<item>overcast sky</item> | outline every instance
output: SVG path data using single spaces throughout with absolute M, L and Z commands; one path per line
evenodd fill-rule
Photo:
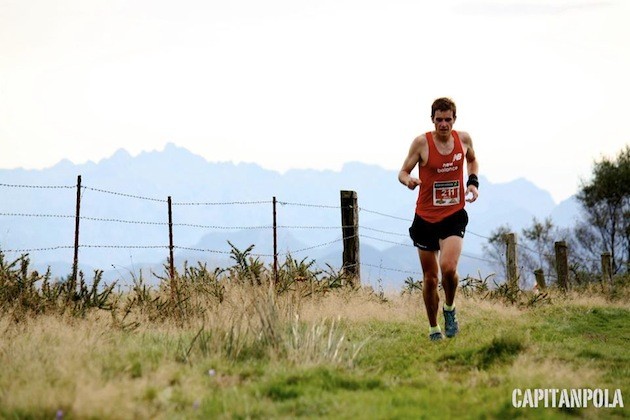
M 571 196 L 591 172 L 593 161 L 604 156 L 614 157 L 630 140 L 624 126 L 630 91 L 630 2 L 625 0 L 420 1 L 316 0 L 130 0 L 108 1 L 66 0 L 0 0 L 0 168 L 45 168 L 65 158 L 77 163 L 102 160 L 123 147 L 132 154 L 161 149 L 170 141 L 212 161 L 254 162 L 279 172 L 291 168 L 340 169 L 344 162 L 360 161 L 398 170 L 414 137 L 431 129 L 430 104 L 438 96 L 451 96 L 459 107 L 455 128 L 471 133 L 482 173 L 495 183 L 524 177 L 552 193 L 556 202 Z

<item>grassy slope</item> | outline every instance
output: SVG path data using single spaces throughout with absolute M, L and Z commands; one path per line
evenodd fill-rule
M 630 351 L 630 304 L 596 298 L 556 297 L 551 304 L 525 309 L 479 298 L 457 298 L 462 332 L 457 338 L 437 343 L 428 342 L 425 313 L 418 296 L 392 297 L 386 303 L 366 293 L 336 293 L 320 299 L 297 299 L 292 303 L 300 317 L 301 338 L 314 337 L 339 343 L 342 332 L 348 350 L 368 340 L 354 359 L 347 353 L 342 357 L 317 358 L 316 351 L 270 352 L 255 345 L 243 346 L 241 353 L 230 357 L 225 346 L 226 335 L 216 336 L 222 329 L 209 327 L 225 314 L 215 313 L 201 324 L 178 327 L 172 322 L 144 323 L 129 332 L 114 326 L 108 313 L 95 311 L 83 319 L 46 315 L 14 323 L 9 313 L 0 317 L 0 418 L 51 418 L 60 409 L 66 418 L 284 418 L 302 417 L 367 418 L 526 418 L 603 417 L 630 417 Z M 570 411 L 555 409 L 513 409 L 511 399 L 513 388 L 622 388 L 626 409 L 587 409 Z M 316 329 L 339 317 L 336 326 L 318 335 Z M 284 329 L 292 326 L 289 316 Z

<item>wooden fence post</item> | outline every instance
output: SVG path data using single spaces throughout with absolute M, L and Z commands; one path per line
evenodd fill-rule
M 174 258 L 173 251 L 174 247 L 173 242 L 173 230 L 172 207 L 172 201 L 171 196 L 168 196 L 167 202 L 168 204 L 168 216 L 169 238 L 169 272 L 171 284 L 171 294 L 172 302 L 175 303 L 176 285 L 175 277 Z
M 278 284 L 278 262 L 277 241 L 277 220 L 276 205 L 277 203 L 275 195 L 272 202 L 273 206 L 273 270 L 274 286 Z
M 358 280 L 360 285 L 360 257 L 359 234 L 359 212 L 357 194 L 355 191 L 346 191 L 342 190 L 340 193 L 342 230 L 343 238 L 343 242 L 342 269 Z
M 81 188 L 81 175 L 78 175 L 77 180 L 76 206 L 75 221 L 74 249 L 73 265 L 72 272 L 72 280 L 74 283 L 75 287 L 77 283 L 78 267 L 78 261 L 79 239 L 80 217 Z
M 555 250 L 556 268 L 558 285 L 565 291 L 568 289 L 568 260 L 567 245 L 565 241 L 559 241 L 554 243 Z
M 602 281 L 602 286 L 609 284 L 612 289 L 613 282 L 612 284 L 612 258 L 610 252 L 605 252 L 601 254 Z
M 538 289 L 541 291 L 546 289 L 546 283 L 543 269 L 538 269 L 534 271 L 537 286 L 538 284 Z
M 517 242 L 516 233 L 509 233 L 507 236 L 507 250 L 506 255 L 507 261 L 507 270 L 508 284 L 512 287 L 518 287 L 518 277 L 517 254 Z

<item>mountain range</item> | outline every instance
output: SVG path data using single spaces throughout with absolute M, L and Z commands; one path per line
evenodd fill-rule
M 241 251 L 254 244 L 252 253 L 268 263 L 273 252 L 272 199 L 277 199 L 278 244 L 281 263 L 287 251 L 297 260 L 316 260 L 316 266 L 323 270 L 340 268 L 342 249 L 341 237 L 340 190 L 352 190 L 358 193 L 362 278 L 363 283 L 398 289 L 408 277 L 421 278 L 417 254 L 408 237 L 407 231 L 412 219 L 417 194 L 398 184 L 396 171 L 357 162 L 346 163 L 340 171 L 300 169 L 279 173 L 251 163 L 210 162 L 172 143 L 160 151 L 144 152 L 134 157 L 123 149 L 97 163 L 74 164 L 66 160 L 43 170 L 0 169 L 0 248 L 10 261 L 27 252 L 38 270 L 50 267 L 55 276 L 66 276 L 71 270 L 74 244 L 77 176 L 81 175 L 79 268 L 87 274 L 96 268 L 104 270 L 106 279 L 128 282 L 142 270 L 161 273 L 168 254 L 168 196 L 172 201 L 173 241 L 176 247 L 174 259 L 177 264 L 207 262 L 210 267 L 230 265 L 229 241 Z M 459 269 L 461 275 L 483 275 L 495 271 L 481 248 L 493 230 L 506 223 L 516 232 L 531 224 L 533 216 L 540 220 L 550 216 L 556 226 L 571 227 L 579 215 L 579 206 L 574 196 L 556 205 L 549 193 L 523 178 L 504 183 L 493 183 L 480 175 L 480 199 L 467 207 L 470 219 Z

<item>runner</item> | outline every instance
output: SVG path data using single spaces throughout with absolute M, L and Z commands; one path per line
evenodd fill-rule
M 443 334 L 437 321 L 439 306 L 438 283 L 440 271 L 445 297 L 443 309 L 446 336 L 450 338 L 458 334 L 459 328 L 454 300 L 459 279 L 457 272 L 458 261 L 463 247 L 463 239 L 469 216 L 464 208 L 465 202 L 474 202 L 478 196 L 478 166 L 470 135 L 465 132 L 452 130 L 456 117 L 456 105 L 450 98 L 438 98 L 432 105 L 431 114 L 434 130 L 421 135 L 414 139 L 398 176 L 399 181 L 412 191 L 420 185 L 414 220 L 409 230 L 411 238 L 418 251 L 423 274 L 423 297 L 429 322 L 429 338 L 433 341 L 442 340 Z M 415 178 L 410 173 L 419 165 L 419 178 Z M 464 188 L 464 160 L 468 176 L 468 180 Z

